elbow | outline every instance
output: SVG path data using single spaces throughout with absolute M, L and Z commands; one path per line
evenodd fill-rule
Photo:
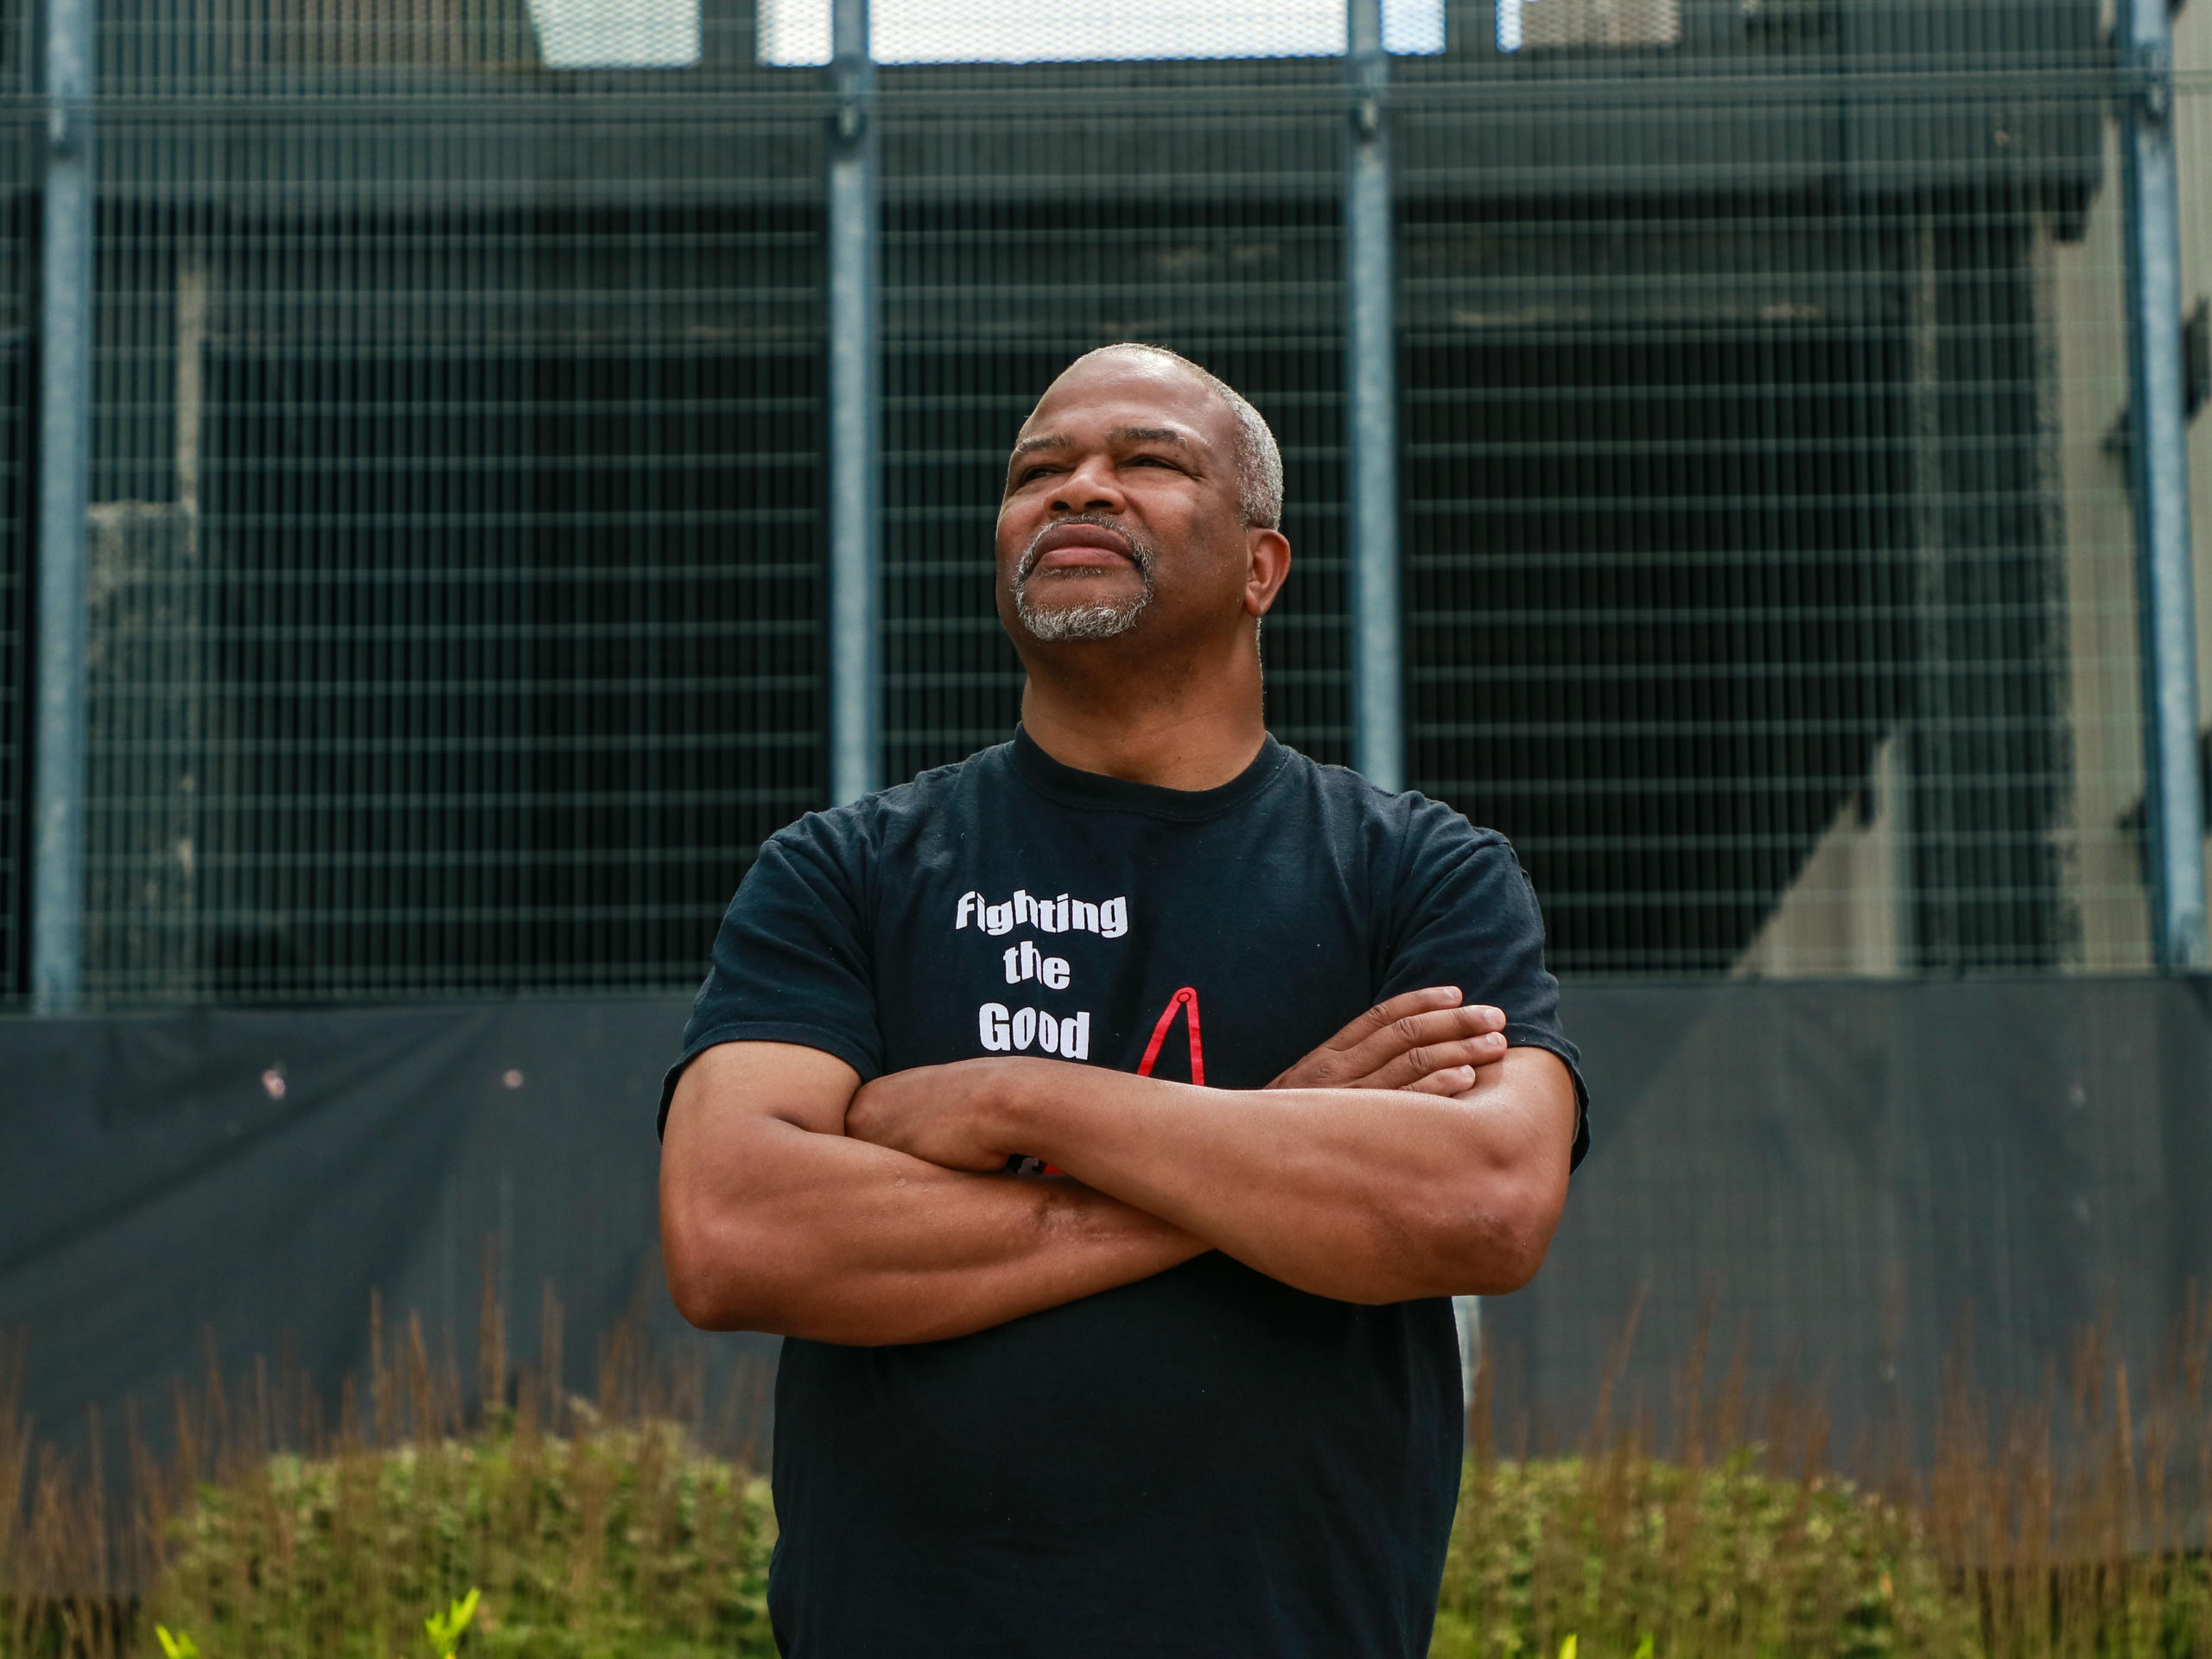
M 1408 1228 L 1418 1242 L 1410 1254 L 1424 1295 L 1456 1294 L 1503 1295 L 1522 1289 L 1534 1280 L 1544 1262 L 1563 1207 L 1565 1184 L 1521 1174 L 1501 1181 L 1494 1174 L 1476 1191 L 1462 1186 L 1434 1196 Z
M 728 1332 L 747 1328 L 742 1314 L 728 1306 L 716 1287 L 700 1276 L 683 1274 L 672 1269 L 666 1275 L 671 1299 L 680 1316 L 694 1328 L 706 1332 Z
M 1453 1290 L 1454 1294 L 1505 1295 L 1522 1289 L 1535 1279 L 1548 1255 L 1552 1231 L 1551 1227 L 1506 1223 L 1484 1230 L 1460 1256 L 1456 1277 L 1466 1288 Z
M 694 1327 L 709 1332 L 745 1329 L 741 1310 L 733 1306 L 725 1274 L 713 1270 L 710 1254 L 695 1235 L 663 1221 L 662 1251 L 664 1275 L 671 1299 L 679 1314 Z
M 664 1202 L 661 1230 L 663 1268 L 671 1302 L 686 1322 L 701 1330 L 716 1332 L 774 1330 L 773 1288 L 756 1268 L 761 1254 L 740 1228 L 709 1217 L 687 1214 L 683 1206 Z

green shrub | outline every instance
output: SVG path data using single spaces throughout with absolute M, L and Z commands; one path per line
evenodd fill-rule
M 422 1616 L 473 1586 L 484 1599 L 462 1652 L 549 1659 L 681 1659 L 774 1654 L 765 1613 L 765 1573 L 775 1530 L 764 1483 L 698 1453 L 674 1427 L 658 1426 L 565 1440 L 509 1433 L 315 1461 L 278 1457 L 242 1479 L 206 1488 L 174 1526 L 173 1553 L 149 1615 L 194 1637 L 209 1659 L 367 1659 L 422 1652 Z M 1966 1604 L 1951 1596 L 1912 1516 L 1834 1480 L 1790 1481 L 1758 1473 L 1748 1453 L 1695 1472 L 1624 1452 L 1605 1457 L 1469 1465 L 1432 1649 L 1434 1656 L 1553 1656 L 1573 1635 L 1579 1659 L 1681 1656 L 1965 1656 L 1980 1651 Z
M 1554 1655 L 1573 1636 L 1579 1659 L 1630 1659 L 1640 1650 L 1658 1656 L 1789 1656 L 1793 1659 L 1910 1655 L 1945 1659 L 1979 1652 L 1973 1618 L 1962 1603 L 1946 1594 L 1944 1577 L 1912 1516 L 1824 1476 L 1801 1482 L 1762 1474 L 1748 1450 L 1711 1469 L 1687 1470 L 1624 1449 L 1599 1458 L 1516 1462 L 1478 1460 L 1468 1466 L 1443 1586 L 1432 1659 Z
M 149 1604 L 149 1618 L 191 1636 L 209 1659 L 372 1659 L 426 1653 L 423 1618 L 476 1587 L 483 1597 L 462 1652 L 552 1659 L 745 1659 L 775 1654 L 765 1609 L 766 1566 L 775 1531 L 765 1482 L 698 1452 L 676 1427 L 658 1424 L 564 1439 L 512 1431 L 310 1461 L 281 1455 L 227 1484 L 205 1486 L 174 1523 L 169 1562 Z
M 206 1659 L 431 1659 L 427 1618 L 458 1632 L 467 1592 L 480 1589 L 458 1659 L 767 1659 L 774 1651 L 764 1601 L 775 1525 L 765 1481 L 706 1452 L 649 1402 L 562 1401 L 560 1435 L 539 1431 L 535 1409 L 495 1405 L 491 1423 L 464 1434 L 416 1344 L 406 1388 L 380 1371 L 367 1428 L 349 1422 L 328 1456 L 266 1455 L 247 1440 L 217 1457 L 193 1440 L 170 1469 L 140 1468 L 149 1499 L 134 1522 L 103 1509 L 98 1483 L 33 1450 L 20 1415 L 0 1408 L 0 1497 L 12 1483 L 27 1503 L 0 1506 L 0 1659 L 153 1659 L 157 1623 Z M 1997 1436 L 1966 1417 L 1946 1427 L 1934 1477 L 1912 1504 L 1882 1500 L 1829 1475 L 1784 1478 L 1726 1425 L 1693 1443 L 1738 1448 L 1716 1463 L 1662 1463 L 1628 1437 L 1589 1457 L 1469 1463 L 1443 1584 L 1432 1659 L 1486 1656 L 1586 1659 L 2188 1659 L 2212 1654 L 2212 1564 L 2204 1553 L 2204 1492 L 2212 1491 L 2212 1433 L 2192 1440 L 2162 1416 L 2138 1433 L 2126 1413 L 2082 1409 L 2064 1444 L 2028 1418 Z

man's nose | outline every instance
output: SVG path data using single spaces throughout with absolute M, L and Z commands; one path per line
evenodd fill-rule
M 1118 512 L 1124 502 L 1109 461 L 1105 457 L 1094 456 L 1087 458 L 1063 479 L 1060 489 L 1055 492 L 1052 505 L 1055 512 L 1075 512 L 1097 511 Z

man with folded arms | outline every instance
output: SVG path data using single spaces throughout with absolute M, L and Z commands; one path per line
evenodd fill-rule
M 727 916 L 663 1103 L 662 1243 L 672 1295 L 695 1325 L 782 1333 L 772 1476 L 781 1533 L 769 1594 L 778 1640 L 791 1659 L 873 1656 L 1421 1656 L 1426 1652 L 1462 1459 L 1463 1414 L 1452 1295 L 1514 1291 L 1541 1266 L 1586 1137 L 1574 1051 L 1560 1032 L 1535 899 L 1508 842 L 1419 794 L 1389 795 L 1278 745 L 1263 726 L 1260 626 L 1288 571 L 1278 448 L 1257 411 L 1211 374 L 1156 347 L 1111 346 L 1080 358 L 1045 392 L 1014 447 L 997 529 L 997 608 L 1029 677 L 1014 741 L 781 831 L 763 847 Z

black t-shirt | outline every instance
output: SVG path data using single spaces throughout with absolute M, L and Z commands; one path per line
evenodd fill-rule
M 1421 1656 L 1426 1652 L 1460 1470 L 1463 1415 L 1455 1328 L 1446 1300 L 1361 1306 L 1297 1291 L 1217 1253 L 1151 1278 L 954 1340 L 871 1349 L 788 1339 L 777 1385 L 772 1485 L 782 1531 L 769 1589 L 777 1638 L 792 1659 L 875 1656 Z M 671 1080 L 702 1048 L 741 1039 L 804 1044 L 844 1058 L 862 1077 L 1000 1052 L 1041 1055 L 1238 1090 L 1260 1087 L 1370 1005 L 1399 991 L 1445 983 L 1505 1011 L 1509 1039 L 1577 1059 L 1560 1029 L 1535 899 L 1508 842 L 1419 794 L 1389 795 L 1269 741 L 1243 774 L 1217 790 L 1175 791 L 1068 769 L 1019 732 L 1014 741 L 840 810 L 810 816 L 770 838 L 730 906 Z

